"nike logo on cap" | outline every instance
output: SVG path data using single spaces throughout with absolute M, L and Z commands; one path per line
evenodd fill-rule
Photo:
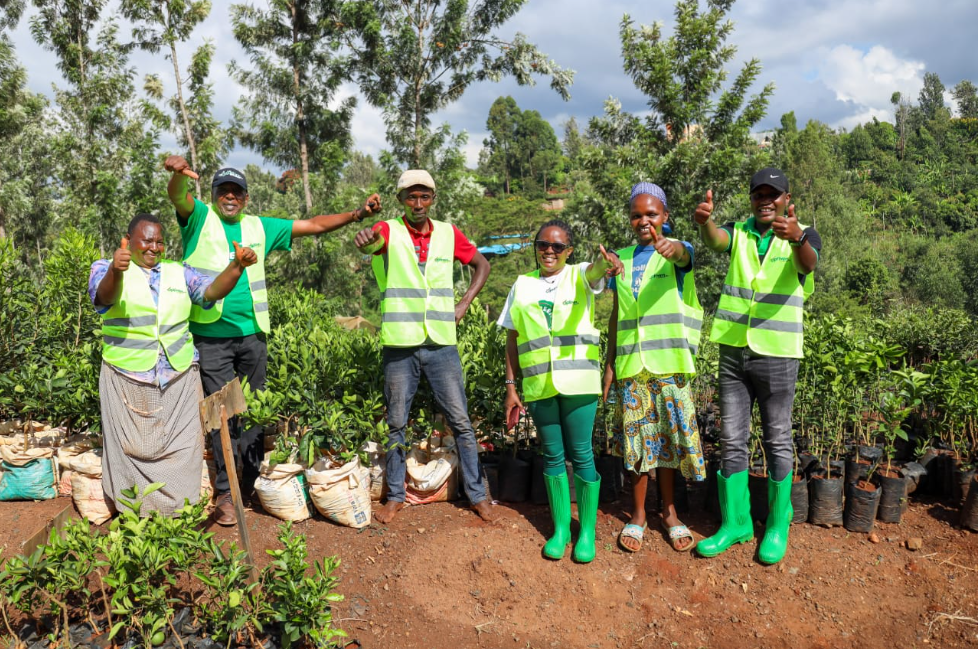
M 770 178 L 773 179 L 779 178 L 781 176 L 775 175 L 769 175 Z

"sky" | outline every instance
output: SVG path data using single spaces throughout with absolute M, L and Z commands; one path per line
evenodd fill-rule
M 936 72 L 948 90 L 964 78 L 978 83 L 978 60 L 969 47 L 978 37 L 978 0 L 944 0 L 940 6 L 909 0 L 738 0 L 729 14 L 736 26 L 728 42 L 738 48 L 735 60 L 728 65 L 730 80 L 751 57 L 760 60 L 763 69 L 753 91 L 772 81 L 776 86 L 765 117 L 754 130 L 761 131 L 777 128 L 783 113 L 793 110 L 800 126 L 813 119 L 845 130 L 874 118 L 892 121 L 891 96 L 895 90 L 916 101 L 925 72 Z M 485 124 L 490 105 L 499 96 L 512 95 L 522 110 L 536 109 L 562 137 L 563 125 L 572 115 L 583 128 L 591 117 L 602 114 L 605 100 L 616 97 L 625 111 L 640 114 L 648 110 L 647 98 L 638 91 L 623 70 L 619 36 L 620 19 L 627 13 L 636 24 L 663 23 L 666 36 L 672 33 L 674 1 L 668 0 L 529 0 L 521 11 L 496 32 L 505 39 L 519 32 L 561 66 L 576 71 L 571 100 L 564 102 L 543 78 L 534 87 L 521 87 L 511 80 L 471 86 L 462 99 L 434 116 L 434 124 L 448 122 L 454 131 L 467 131 L 469 139 L 465 152 L 471 167 L 475 165 L 487 134 Z M 232 59 L 247 66 L 247 57 L 235 42 L 225 10 L 229 0 L 214 0 L 210 17 L 198 27 L 181 52 L 184 65 L 193 49 L 209 39 L 217 48 L 212 71 L 218 118 L 227 121 L 236 100 L 245 91 L 227 76 L 227 65 Z M 35 44 L 26 18 L 12 34 L 19 58 L 28 70 L 30 89 L 53 96 L 52 84 L 63 85 L 53 55 Z M 351 127 L 357 149 L 375 156 L 386 146 L 384 125 L 379 111 L 360 98 Z M 169 94 L 173 91 L 172 64 L 160 54 L 134 53 L 131 62 L 140 77 L 152 72 L 161 76 Z M 226 162 L 240 168 L 251 162 L 281 172 L 252 152 L 237 147 Z M 176 152 L 175 138 L 170 133 L 161 137 L 162 148 Z M 343 86 L 339 99 L 360 93 L 354 84 Z

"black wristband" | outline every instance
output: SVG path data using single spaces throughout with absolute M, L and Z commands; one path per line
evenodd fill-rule
M 354 217 L 354 221 L 358 222 L 362 222 L 363 218 L 364 218 L 363 213 L 363 211 L 358 207 L 353 211 Z

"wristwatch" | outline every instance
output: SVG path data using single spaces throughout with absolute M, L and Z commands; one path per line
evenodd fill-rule
M 808 235 L 807 231 L 803 231 L 801 237 L 796 241 L 792 241 L 788 243 L 792 247 L 798 247 L 802 246 L 807 239 Z

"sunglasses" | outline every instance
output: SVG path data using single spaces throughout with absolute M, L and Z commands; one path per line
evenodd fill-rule
M 551 248 L 558 255 L 562 253 L 567 249 L 571 247 L 570 245 L 561 243 L 538 240 L 536 240 L 535 243 L 536 250 L 540 252 L 544 252 Z

